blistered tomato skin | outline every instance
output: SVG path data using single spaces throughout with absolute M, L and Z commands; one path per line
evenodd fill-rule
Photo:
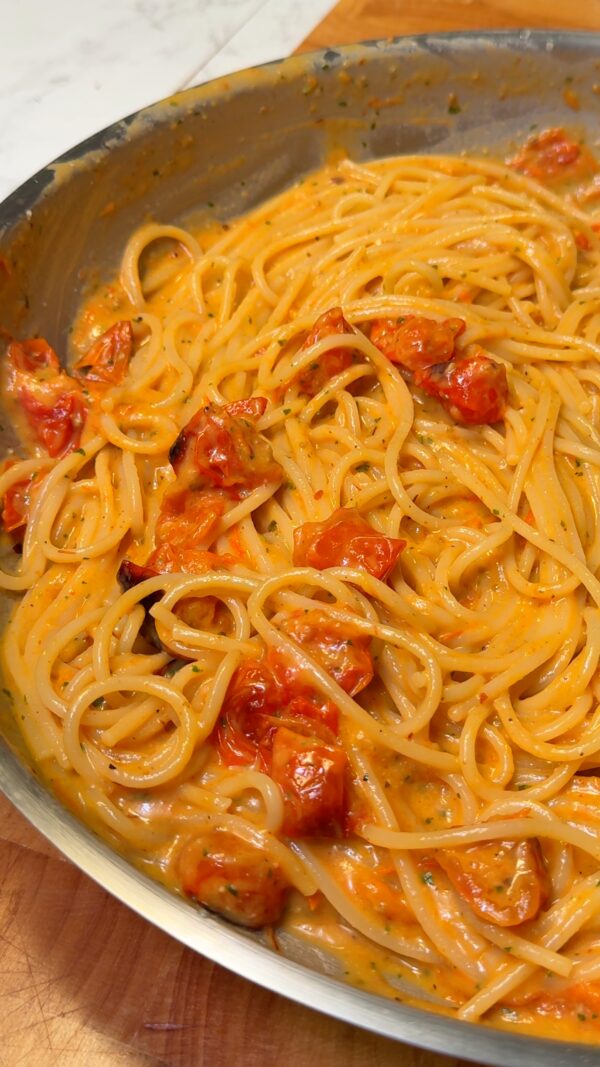
M 341 346 L 331 348 L 324 352 L 298 374 L 296 379 L 300 393 L 313 397 L 325 387 L 331 379 L 353 364 L 353 349 Z M 318 318 L 299 351 L 305 351 L 328 337 L 336 335 L 351 334 L 355 331 L 344 317 L 341 308 L 333 307 Z
M 578 143 L 568 136 L 563 128 L 549 128 L 530 138 L 519 152 L 507 163 L 510 167 L 538 181 L 549 185 L 562 181 L 571 180 L 591 175 L 598 169 L 595 158 L 587 147 Z
M 30 426 L 37 440 L 53 458 L 61 457 L 79 446 L 87 409 L 83 398 L 75 392 L 66 392 L 58 394 L 54 402 L 46 403 L 28 390 L 24 389 L 20 396 L 22 406 Z
M 33 438 L 52 458 L 60 458 L 79 446 L 88 410 L 80 385 L 77 381 L 61 370 L 59 359 L 51 346 L 41 337 L 20 342 L 14 341 L 8 345 L 6 356 L 6 393 L 17 403 L 24 414 Z
M 276 730 L 273 740 L 270 773 L 274 781 L 280 786 L 284 800 L 284 814 L 283 832 L 291 837 L 322 836 L 342 836 L 345 819 L 345 780 L 347 765 L 345 753 L 339 748 L 324 744 L 315 738 L 305 737 L 285 727 L 281 727 Z
M 480 350 L 472 356 L 460 358 L 443 366 L 431 368 L 415 376 L 415 383 L 429 395 L 440 401 L 455 421 L 467 425 L 492 425 L 503 418 L 508 400 L 508 385 L 505 367 L 490 358 L 487 354 Z
M 73 371 L 74 375 L 85 382 L 106 385 L 116 385 L 122 382 L 128 370 L 133 348 L 133 330 L 130 320 L 121 320 L 113 325 L 98 338 L 83 357 L 74 364 Z
M 321 697 L 308 683 L 299 679 L 296 672 L 278 656 L 270 656 L 266 659 L 246 660 L 236 670 L 229 685 L 214 732 L 214 740 L 222 762 L 229 765 L 256 763 L 268 771 L 271 760 L 272 741 L 275 730 L 284 725 L 298 733 L 319 738 L 327 743 L 335 743 L 338 727 L 338 712 L 336 706 Z
M 27 521 L 31 497 L 31 490 L 34 479 L 33 476 L 14 482 L 4 494 L 1 518 L 4 529 L 7 533 L 11 533 L 21 528 Z
M 548 898 L 548 882 L 538 841 L 533 839 L 524 841 L 496 841 L 453 849 L 440 849 L 435 855 L 435 860 L 446 873 L 451 883 L 478 916 L 500 926 L 514 926 L 535 918 Z
M 282 467 L 275 461 L 270 444 L 255 428 L 254 423 L 265 410 L 266 400 L 258 397 L 227 406 L 205 405 L 181 431 L 170 452 L 170 459 L 182 487 L 194 490 L 213 489 L 225 490 L 233 495 L 281 480 Z
M 285 907 L 289 884 L 280 867 L 274 863 L 266 851 L 252 845 L 228 831 L 214 829 L 189 842 L 179 855 L 178 872 L 183 891 L 208 909 L 238 925 L 254 929 L 277 923 Z
M 336 511 L 324 522 L 305 523 L 294 530 L 294 543 L 293 562 L 295 566 L 309 566 L 320 570 L 331 567 L 354 567 L 365 570 L 383 582 L 387 579 L 406 545 L 406 541 L 381 535 L 370 526 L 355 509 L 341 508 Z
M 318 609 L 290 614 L 282 624 L 282 629 L 288 634 L 318 662 L 344 690 L 352 696 L 357 694 L 367 686 L 374 676 L 374 665 L 369 649 L 370 637 L 361 633 L 350 625 L 340 622 Z
M 413 372 L 447 362 L 454 358 L 457 338 L 464 332 L 466 325 L 463 319 L 455 318 L 439 321 L 422 316 L 410 315 L 396 319 L 379 319 L 372 322 L 370 333 L 370 340 L 391 362 L 398 364 Z

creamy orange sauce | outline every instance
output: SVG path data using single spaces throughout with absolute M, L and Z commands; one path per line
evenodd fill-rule
M 350 453 L 349 437 L 357 435 L 368 459 L 359 454 L 356 465 L 350 464 L 338 505 L 343 508 L 372 492 L 378 533 L 396 544 L 402 539 L 401 568 L 390 588 L 404 600 L 406 617 L 394 617 L 393 608 L 384 600 L 378 616 L 379 629 L 369 644 L 376 676 L 354 695 L 359 711 L 367 712 L 382 730 L 401 725 L 403 746 L 429 746 L 432 765 L 385 744 L 349 716 L 343 716 L 334 743 L 330 745 L 331 714 L 326 724 L 300 716 L 302 745 L 325 751 L 331 765 L 333 752 L 359 752 L 360 760 L 347 763 L 344 787 L 345 822 L 333 833 L 300 834 L 299 851 L 305 846 L 310 861 L 326 870 L 331 899 L 321 890 L 305 894 L 291 887 L 282 919 L 269 923 L 264 938 L 291 955 L 303 957 L 303 945 L 314 962 L 316 952 L 326 954 L 326 969 L 354 985 L 405 1003 L 421 1005 L 452 1016 L 487 984 L 478 971 L 485 934 L 478 922 L 495 924 L 487 950 L 497 953 L 498 969 L 516 957 L 511 937 L 537 944 L 536 924 L 549 896 L 557 901 L 577 879 L 591 878 L 599 865 L 596 858 L 573 845 L 545 838 L 541 830 L 525 839 L 518 860 L 509 835 L 511 819 L 518 823 L 529 816 L 528 792 L 554 770 L 551 764 L 521 748 L 510 737 L 492 703 L 504 694 L 493 691 L 497 678 L 517 664 L 522 644 L 532 662 L 524 680 L 518 673 L 506 683 L 505 692 L 515 685 L 526 710 L 522 717 L 526 727 L 534 717 L 536 699 L 549 682 L 544 674 L 561 676 L 580 653 L 586 640 L 583 632 L 559 670 L 553 671 L 568 640 L 569 627 L 581 614 L 584 597 L 560 586 L 559 564 L 540 554 L 527 562 L 532 549 L 522 528 L 523 522 L 571 550 L 579 533 L 584 549 L 592 545 L 594 499 L 577 498 L 569 480 L 577 477 L 578 452 L 563 451 L 556 459 L 557 484 L 569 484 L 549 518 L 544 503 L 532 490 L 517 501 L 514 518 L 521 523 L 511 542 L 513 557 L 506 556 L 501 539 L 461 570 L 459 579 L 452 578 L 452 567 L 461 554 L 479 543 L 478 537 L 495 537 L 506 515 L 489 499 L 514 474 L 536 416 L 536 402 L 529 402 L 528 364 L 521 359 L 523 337 L 511 338 L 510 328 L 493 319 L 508 271 L 512 297 L 530 324 L 531 334 L 549 311 L 533 307 L 537 295 L 519 255 L 521 247 L 492 249 L 486 269 L 490 275 L 499 260 L 510 265 L 497 271 L 501 283 L 488 289 L 483 267 L 478 276 L 476 263 L 463 272 L 448 266 L 448 277 L 433 259 L 444 259 L 437 247 L 427 254 L 413 251 L 405 272 L 409 279 L 405 289 L 385 288 L 384 267 L 394 271 L 395 252 L 369 278 L 367 267 L 396 232 L 384 221 L 379 246 L 359 261 L 366 278 L 359 296 L 367 310 L 356 310 L 358 295 L 351 292 L 346 301 L 352 309 L 353 327 L 344 320 L 339 332 L 356 327 L 372 340 L 370 302 L 384 301 L 387 296 L 404 299 L 411 315 L 426 301 L 436 322 L 464 314 L 476 344 L 508 364 L 515 429 L 510 439 L 508 429 L 484 425 L 472 429 L 452 420 L 431 393 L 418 393 L 405 364 L 396 384 L 415 400 L 417 425 L 407 429 L 408 445 L 399 453 L 397 466 L 408 501 L 419 505 L 402 515 L 389 486 L 383 493 L 372 476 L 381 456 L 381 470 L 393 433 L 386 439 L 380 426 L 383 411 L 393 427 L 402 414 L 385 396 L 380 380 L 373 374 L 362 388 L 350 382 L 333 416 L 327 404 L 314 421 L 314 439 L 298 416 L 313 399 L 297 392 L 303 376 L 269 389 L 267 369 L 261 382 L 249 378 L 255 371 L 254 357 L 246 354 L 247 366 L 235 365 L 236 353 L 250 346 L 262 329 L 267 335 L 260 357 L 275 343 L 281 351 L 264 357 L 270 371 L 278 366 L 278 354 L 290 359 L 299 356 L 322 307 L 308 305 L 313 321 L 294 337 L 294 322 L 307 314 L 305 283 L 298 284 L 287 302 L 285 313 L 269 332 L 275 301 L 239 317 L 234 331 L 235 351 L 231 349 L 232 369 L 202 380 L 207 391 L 212 388 L 227 402 L 268 395 L 269 404 L 261 428 L 262 437 L 270 440 L 270 416 L 288 399 L 281 419 L 296 420 L 294 462 L 300 478 L 302 453 L 313 451 L 344 459 L 344 446 Z M 262 800 L 255 783 L 231 794 L 219 791 L 231 774 L 247 770 L 251 763 L 226 766 L 218 732 L 228 708 L 226 696 L 217 722 L 196 749 L 182 772 L 163 784 L 135 790 L 109 774 L 104 783 L 106 801 L 116 813 L 112 824 L 98 813 L 95 784 L 74 770 L 60 769 L 46 752 L 42 761 L 46 778 L 60 799 L 144 871 L 176 892 L 183 892 L 181 851 L 189 846 L 189 821 L 200 811 L 244 820 L 252 829 L 260 825 Z M 181 240 L 164 235 L 146 245 L 140 259 L 140 274 L 144 288 L 143 310 L 121 276 L 101 286 L 86 297 L 70 337 L 69 365 L 72 370 L 101 336 L 121 321 L 132 321 L 134 360 L 152 343 L 152 317 L 167 323 L 174 312 L 191 306 L 196 298 L 189 251 Z M 285 242 L 285 232 L 278 231 L 280 205 L 263 205 L 240 223 L 209 223 L 192 235 L 202 250 L 203 307 L 201 313 L 181 319 L 173 349 L 184 364 L 185 349 L 194 349 L 228 325 L 224 310 L 225 292 L 228 285 L 233 309 L 238 310 L 255 283 L 258 269 L 252 256 L 226 278 L 222 260 L 243 249 L 266 246 L 275 239 Z M 597 1042 L 600 1007 L 600 980 L 571 985 L 567 977 L 539 968 L 483 1016 L 484 1025 L 572 1040 Z M 448 943 L 471 936 L 471 970 L 461 970 L 432 946 L 403 885 L 394 850 L 368 840 L 369 827 L 382 824 L 386 804 L 399 833 L 438 834 L 474 824 L 490 802 L 503 803 L 505 794 L 516 801 L 505 817 L 508 827 L 502 838 L 491 842 L 435 846 L 436 837 L 422 847 L 408 849 L 414 869 L 404 880 L 415 878 L 425 915 L 435 908 L 435 933 Z M 257 538 L 261 549 L 260 573 L 280 572 L 291 566 L 289 546 L 281 536 L 280 526 L 302 524 L 285 494 L 300 491 L 289 477 L 274 493 L 273 513 L 265 511 L 271 502 L 260 503 L 255 526 L 249 526 L 245 516 L 221 530 L 222 513 L 216 516 L 217 537 L 199 551 L 226 559 L 225 572 L 237 574 L 236 568 L 257 570 Z M 342 210 L 346 194 L 357 204 L 371 204 L 376 183 L 365 183 L 336 163 L 283 194 L 283 209 L 302 212 L 307 235 L 297 240 L 285 282 L 293 286 L 305 272 L 307 279 L 332 232 L 311 233 L 311 216 L 323 210 L 337 187 Z M 143 527 L 135 532 L 128 528 L 106 564 L 107 602 L 115 603 L 115 577 L 121 560 L 143 568 L 160 546 L 157 534 L 165 520 L 165 504 L 183 476 L 165 450 L 157 454 L 143 453 L 137 465 L 141 490 L 148 506 Z M 168 623 L 157 614 L 153 623 L 160 639 L 141 628 L 133 646 L 121 655 L 149 659 L 151 677 L 172 678 L 181 670 L 189 672 L 196 711 L 204 706 L 198 694 L 208 697 L 214 665 L 207 657 L 194 668 L 194 655 L 181 651 L 186 637 L 169 635 Z M 594 756 L 577 753 L 570 758 L 576 777 L 550 791 L 551 813 L 566 824 L 575 817 L 595 829 L 600 817 L 600 789 L 597 778 L 583 774 L 595 768 Z M 135 421 L 138 410 L 135 396 L 85 387 L 81 387 L 89 408 L 82 448 L 102 428 L 104 415 L 114 417 L 117 431 L 137 443 L 151 437 Z M 93 480 L 97 473 L 92 462 L 85 464 L 69 505 L 48 532 L 61 549 L 75 551 L 100 493 Z M 182 600 L 176 615 L 180 625 L 204 631 L 225 642 L 232 640 L 236 623 L 213 593 L 201 600 L 197 590 Z M 77 692 L 77 679 L 92 650 L 92 635 L 78 632 L 63 647 L 48 677 L 53 693 Z M 165 745 L 177 730 L 176 720 L 164 700 L 147 721 L 142 718 L 131 736 L 140 739 L 147 764 L 162 760 Z M 123 696 L 116 690 L 97 697 L 90 710 L 94 729 L 106 729 L 108 749 L 135 762 L 135 753 L 126 752 L 129 735 L 113 717 Z M 441 680 L 434 714 L 410 730 L 410 716 L 417 718 L 435 681 L 428 675 L 425 651 L 437 645 L 442 646 Z M 572 146 L 566 153 L 576 169 L 569 177 L 567 205 L 590 200 L 590 191 L 576 183 L 591 177 L 590 157 Z M 576 237 L 572 276 L 577 269 L 581 289 L 590 283 L 600 255 L 592 234 L 584 243 Z M 270 722 L 261 735 L 250 737 L 254 760 L 250 769 L 268 777 L 272 728 L 294 733 L 287 718 L 283 725 Z M 500 905 L 513 891 L 515 877 L 525 878 L 530 907 L 523 907 L 518 920 L 504 925 L 497 921 Z M 574 934 L 567 947 L 574 964 L 592 957 L 597 948 L 593 923 Z M 57 575 L 54 583 L 40 588 L 22 628 L 34 628 L 36 617 L 49 610 L 62 585 Z M 585 708 L 579 717 L 568 705 L 573 724 L 564 736 L 557 730 L 562 745 L 584 744 L 593 713 Z M 317 509 L 330 491 L 335 465 L 332 459 L 327 478 L 309 483 L 311 507 Z M 472 476 L 461 481 L 442 460 L 452 448 L 462 451 L 462 461 Z M 560 262 L 553 233 L 544 231 L 536 242 L 536 254 Z M 124 841 L 119 829 L 119 817 L 149 833 L 140 844 Z M 81 571 L 69 595 L 81 597 L 79 610 L 85 610 L 93 594 L 85 587 L 90 578 Z M 31 427 L 13 399 L 11 414 L 31 451 Z M 485 711 L 470 756 L 465 756 L 467 724 Z M 386 626 L 414 638 L 413 646 L 399 642 L 386 652 Z M 523 172 L 542 166 L 532 146 L 516 161 Z M 440 180 L 465 177 L 450 160 L 440 163 Z M 283 690 L 284 684 L 256 638 L 254 656 L 266 664 Z M 460 849 L 473 857 L 469 868 L 449 862 L 449 854 Z M 411 173 L 397 177 L 398 187 L 406 191 L 423 178 Z M 413 959 L 389 947 L 393 939 L 417 949 Z M 316 598 L 321 606 L 342 608 L 323 588 Z M 554 708 L 544 709 L 547 744 L 556 739 L 550 727 Z M 327 508 L 308 512 L 302 522 L 326 521 Z M 29 706 L 15 693 L 16 718 L 29 716 Z M 241 889 L 233 882 L 213 892 L 230 892 L 232 908 Z M 451 254 L 474 255 L 472 244 L 465 238 Z M 590 696 L 598 682 L 595 670 L 580 688 Z M 103 475 L 108 486 L 118 486 L 119 473 L 108 468 Z M 276 298 L 283 299 L 287 292 L 283 283 L 271 278 Z M 328 304 L 335 308 L 339 295 L 329 278 Z M 594 378 L 588 397 L 592 411 L 600 384 Z M 280 635 L 299 636 L 288 621 L 280 627 Z M 194 417 L 200 408 L 191 390 L 182 402 L 194 405 Z M 297 671 L 292 682 L 285 679 L 287 700 L 298 682 Z M 189 424 L 184 412 L 177 412 L 177 430 Z M 328 276 L 324 268 L 312 284 L 325 286 Z M 551 161 L 553 181 L 564 145 Z M 226 503 L 233 508 L 245 499 L 241 492 Z M 513 366 L 506 354 L 512 342 L 517 353 Z M 254 662 L 244 637 L 244 662 Z M 482 317 L 474 326 L 468 316 L 472 309 Z M 471 775 L 467 782 L 459 768 L 461 759 Z M 511 899 L 517 910 L 526 890 Z M 489 495 L 477 488 L 488 477 Z M 475 251 L 484 243 L 485 232 L 476 238 Z M 353 358 L 356 365 L 365 355 L 361 349 Z M 422 253 L 423 261 L 418 270 L 413 260 Z M 421 660 L 414 652 L 414 643 L 420 642 Z M 295 836 L 278 831 L 273 835 L 283 839 Z M 223 247 L 231 228 L 235 239 Z M 413 226 L 418 239 L 421 215 Z M 502 449 L 509 439 L 514 453 Z M 156 354 L 158 360 L 165 351 L 166 341 Z M 108 764 L 108 772 L 119 771 L 118 765 Z M 345 610 L 361 616 L 356 605 Z M 534 240 L 520 231 L 518 240 Z M 283 429 L 275 442 L 281 450 Z M 519 569 L 518 584 L 510 575 Z M 273 869 L 284 879 L 277 861 Z M 466 933 L 457 933 L 464 919 Z M 485 173 L 480 182 L 492 184 Z M 140 607 L 132 601 L 131 614 Z M 351 359 L 341 372 L 354 366 Z M 376 781 L 380 797 L 372 792 Z M 542 278 L 552 277 L 548 267 Z M 574 387 L 569 379 L 564 391 Z M 285 670 L 292 669 L 283 656 Z M 470 186 L 464 196 L 474 195 Z M 587 383 L 577 380 L 581 390 Z

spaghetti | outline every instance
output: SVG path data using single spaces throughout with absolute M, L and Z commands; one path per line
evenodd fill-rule
M 67 374 L 45 340 L 9 343 L 4 395 L 25 443 L 26 458 L 12 457 L 0 477 L 4 528 L 22 548 L 19 564 L 2 572 L 0 586 L 20 596 L 4 638 L 4 660 L 28 745 L 60 796 L 151 874 L 222 915 L 251 927 L 275 925 L 282 944 L 306 941 L 341 959 L 349 980 L 459 1017 L 555 1035 L 597 1040 L 600 1005 L 600 584 L 600 242 L 594 224 L 594 157 L 560 131 L 545 131 L 506 166 L 477 158 L 418 157 L 331 165 L 235 222 L 206 224 L 196 235 L 174 226 L 144 225 L 127 243 L 118 280 L 91 294 L 74 326 L 72 369 Z

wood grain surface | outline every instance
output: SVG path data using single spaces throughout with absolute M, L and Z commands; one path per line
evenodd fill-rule
M 189 950 L 127 909 L 69 863 L 0 796 L 0 1067 L 236 1067 L 314 1067 L 315 1057 L 324 1065 L 339 1063 L 351 1067 L 459 1067 L 460 1061 L 405 1048 L 400 1059 L 398 1044 L 310 1011 L 235 976 Z
M 54 850 L 7 802 L 0 798 L 0 1067 L 246 1067 L 311 1067 L 315 1064 L 366 1067 L 462 1067 L 462 1061 L 415 1050 L 319 1015 L 236 977 L 177 943 L 119 904 Z M 528 26 L 600 29 L 600 0 L 571 5 L 564 0 L 342 0 L 304 42 L 303 50 L 399 34 L 447 30 Z
M 600 30 L 600 0 L 583 0 L 573 3 L 563 0 L 341 0 L 306 39 L 301 47 L 301 51 L 372 39 L 383 39 L 391 36 L 442 31 L 519 28 L 539 28 Z

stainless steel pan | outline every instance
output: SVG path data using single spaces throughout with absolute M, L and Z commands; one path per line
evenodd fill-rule
M 599 80 L 600 34 L 523 32 L 513 33 L 445 34 L 368 43 L 285 60 L 192 89 L 133 115 L 95 135 L 34 176 L 0 205 L 0 251 L 11 271 L 0 270 L 0 329 L 23 337 L 37 331 L 63 352 L 69 324 L 86 283 L 114 269 L 127 233 L 149 215 L 164 222 L 187 217 L 210 202 L 221 219 L 247 209 L 324 162 L 331 149 L 340 146 L 359 159 L 409 152 L 502 150 L 526 135 L 532 125 L 569 124 L 596 140 L 599 103 L 592 86 Z M 141 874 L 70 815 L 36 778 L 7 706 L 0 706 L 0 786 L 18 809 L 68 857 L 115 896 L 174 937 L 239 974 L 333 1016 L 416 1045 L 503 1067 L 592 1067 L 598 1063 L 598 1049 L 514 1036 L 458 1022 L 363 993 L 276 955 L 253 937 L 193 908 Z M 582 103 L 579 112 L 571 108 L 574 92 Z

